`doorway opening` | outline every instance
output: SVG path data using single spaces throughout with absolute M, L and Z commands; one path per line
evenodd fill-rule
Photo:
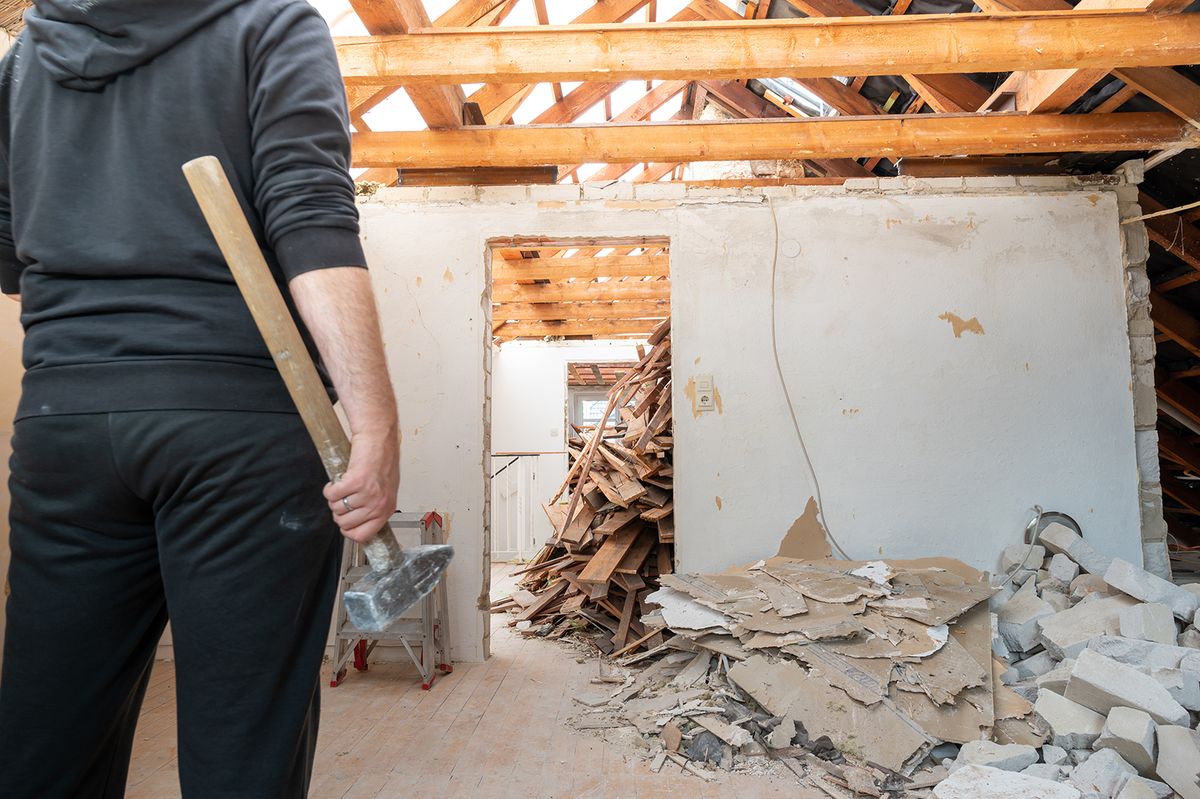
M 673 473 L 670 430 L 669 245 L 666 239 L 595 239 L 560 241 L 510 239 L 491 242 L 492 286 L 491 436 L 492 446 L 490 533 L 492 561 L 525 563 L 520 588 L 497 571 L 491 597 L 501 603 L 536 601 L 530 613 L 544 625 L 583 619 L 595 627 L 602 649 L 619 650 L 640 631 L 640 603 L 660 574 L 673 568 Z

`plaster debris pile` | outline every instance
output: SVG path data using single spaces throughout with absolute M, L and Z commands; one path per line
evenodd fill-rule
M 1015 546 L 1004 553 L 1003 574 L 991 578 L 952 559 L 858 562 L 831 560 L 827 549 L 812 560 L 779 556 L 720 574 L 665 575 L 647 601 L 660 607 L 642 622 L 663 625 L 671 633 L 659 648 L 618 661 L 626 665 L 662 657 L 605 695 L 576 699 L 584 708 L 575 724 L 588 729 L 635 729 L 659 770 L 669 763 L 709 780 L 715 768 L 739 769 L 756 760 L 776 760 L 831 797 L 930 795 L 939 799 L 1152 799 L 1200 799 L 1200 741 L 1195 714 L 1200 707 L 1200 637 L 1195 626 L 1200 590 L 1164 581 L 1125 561 L 1102 556 L 1066 526 L 1049 525 L 1037 547 Z M 825 543 L 806 533 L 786 538 L 781 552 L 811 552 Z
M 521 590 L 493 605 L 493 611 L 515 611 L 513 625 L 530 633 L 557 637 L 584 626 L 596 631 L 594 641 L 602 652 L 619 654 L 662 643 L 662 631 L 642 622 L 643 599 L 656 588 L 659 576 L 672 571 L 674 530 L 671 407 L 670 319 L 660 324 L 648 338 L 649 351 L 640 351 L 640 361 L 612 386 L 603 419 L 593 432 L 577 428 L 570 451 L 571 465 L 566 480 L 544 508 L 557 532 L 522 571 Z M 609 419 L 617 412 L 620 422 L 609 428 Z M 560 502 L 569 487 L 569 500 Z

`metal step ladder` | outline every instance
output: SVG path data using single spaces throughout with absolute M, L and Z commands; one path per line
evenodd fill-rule
M 351 660 L 356 671 L 367 671 L 368 656 L 380 642 L 400 642 L 422 678 L 422 690 L 429 690 L 439 674 L 452 672 L 450 658 L 448 601 L 444 574 L 434 590 L 403 617 L 382 632 L 364 632 L 355 628 L 348 618 L 342 599 L 342 593 L 369 569 L 360 545 L 346 540 L 340 582 L 335 608 L 335 629 L 331 687 L 337 687 L 345 677 Z M 442 517 L 437 512 L 417 513 L 397 513 L 388 520 L 389 530 L 405 545 L 416 530 L 422 544 L 444 544 Z

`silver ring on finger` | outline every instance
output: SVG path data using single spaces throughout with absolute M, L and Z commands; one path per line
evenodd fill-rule
M 346 512 L 350 512 L 356 509 L 350 504 L 348 497 L 344 497 L 341 501 L 346 511 Z

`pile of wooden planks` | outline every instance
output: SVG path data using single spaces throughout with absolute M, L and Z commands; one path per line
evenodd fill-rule
M 657 588 L 659 575 L 672 573 L 674 535 L 671 406 L 671 358 L 670 319 L 659 324 L 639 349 L 640 361 L 612 386 L 603 420 L 592 430 L 576 428 L 569 448 L 570 462 L 567 478 L 544 507 L 556 532 L 522 572 L 521 591 L 493 604 L 493 612 L 512 611 L 517 615 L 511 624 L 556 637 L 584 625 L 597 629 L 596 643 L 602 651 L 616 655 L 662 644 L 661 628 L 641 623 L 644 598 Z

